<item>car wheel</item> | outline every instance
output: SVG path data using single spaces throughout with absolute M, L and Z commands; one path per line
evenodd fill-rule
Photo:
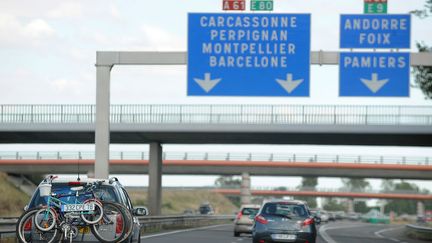
M 235 231 L 234 232 L 234 237 L 239 237 L 240 235 L 240 233 Z

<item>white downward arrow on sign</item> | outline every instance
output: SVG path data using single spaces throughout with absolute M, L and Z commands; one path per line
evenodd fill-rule
M 194 78 L 195 82 L 197 82 L 200 87 L 207 93 L 213 89 L 221 80 L 220 78 L 218 79 L 211 79 L 211 74 L 209 73 L 205 73 L 204 75 L 204 79 L 202 79 Z
M 374 93 L 378 92 L 389 80 L 390 79 L 385 79 L 379 80 L 378 78 L 378 74 L 376 73 L 372 73 L 372 77 L 371 80 L 361 78 L 361 81 Z
M 293 76 L 292 73 L 287 73 L 286 80 L 276 79 L 277 82 L 289 93 L 290 93 L 294 90 L 304 81 L 303 79 L 293 80 Z

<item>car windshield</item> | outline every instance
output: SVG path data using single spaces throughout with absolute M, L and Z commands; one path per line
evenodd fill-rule
M 244 208 L 242 211 L 242 215 L 248 215 L 255 216 L 257 213 L 259 209 L 255 208 Z
M 207 206 L 201 206 L 199 209 L 200 213 L 202 214 L 206 214 L 212 211 L 211 207 L 206 205 Z
M 82 202 L 87 199 L 92 197 L 90 195 L 84 195 L 79 197 L 76 202 L 75 192 L 70 189 L 74 187 L 67 184 L 61 184 L 57 183 L 52 185 L 52 193 L 55 193 L 57 195 L 66 195 L 59 198 L 62 202 L 70 204 Z M 95 197 L 105 201 L 117 202 L 118 200 L 112 187 L 106 186 L 101 186 L 94 190 Z M 41 205 L 46 205 L 47 201 L 47 197 L 40 197 L 39 192 L 39 188 L 29 206 L 33 207 Z M 83 193 L 82 191 L 79 193 Z
M 308 213 L 305 208 L 304 205 L 293 204 L 283 203 L 267 203 L 263 208 L 262 213 L 269 215 L 274 215 L 290 217 L 300 217 L 304 218 L 309 216 Z

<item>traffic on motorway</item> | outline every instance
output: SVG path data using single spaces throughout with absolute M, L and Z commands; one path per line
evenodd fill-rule
M 229 242 L 275 243 L 280 242 L 307 243 L 343 243 L 348 242 L 369 243 L 407 242 L 419 243 L 424 241 L 408 238 L 404 232 L 404 226 L 384 224 L 375 224 L 365 223 L 364 216 L 355 213 L 335 212 L 329 212 L 319 209 L 310 209 L 306 202 L 297 200 L 269 199 L 260 204 L 243 204 L 235 217 L 233 223 L 157 233 L 142 234 L 145 225 L 140 224 L 137 217 L 148 215 L 147 207 L 134 207 L 126 190 L 115 177 L 108 180 L 88 179 L 79 179 L 73 180 L 55 176 L 48 176 L 39 185 L 16 225 L 16 237 L 20 243 L 33 242 L 99 242 L 109 243 L 126 242 L 130 243 L 143 242 L 195 242 L 199 239 L 209 242 Z M 195 213 L 205 216 L 212 217 L 216 212 L 209 201 L 201 204 Z

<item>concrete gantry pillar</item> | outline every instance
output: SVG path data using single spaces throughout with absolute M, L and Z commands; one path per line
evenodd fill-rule
M 425 216 L 425 207 L 423 202 L 422 201 L 418 201 L 417 204 L 417 216 L 421 216 L 421 217 Z
M 94 174 L 96 178 L 104 179 L 108 179 L 109 175 L 109 155 L 110 133 L 110 72 L 112 68 L 112 65 L 96 65 L 97 72 L 96 77 L 97 81 L 96 94 L 96 104 L 95 137 L 95 161 Z
M 354 200 L 353 198 L 349 198 L 347 201 L 347 209 L 348 213 L 352 213 L 356 212 L 354 210 Z
M 162 195 L 162 148 L 160 143 L 154 142 L 150 144 L 149 168 L 148 177 L 149 175 L 148 197 L 148 206 L 150 215 L 161 215 Z
M 246 173 L 242 173 L 242 180 L 240 193 L 241 199 L 241 204 L 250 204 L 251 202 L 251 185 L 250 174 L 245 172 Z

